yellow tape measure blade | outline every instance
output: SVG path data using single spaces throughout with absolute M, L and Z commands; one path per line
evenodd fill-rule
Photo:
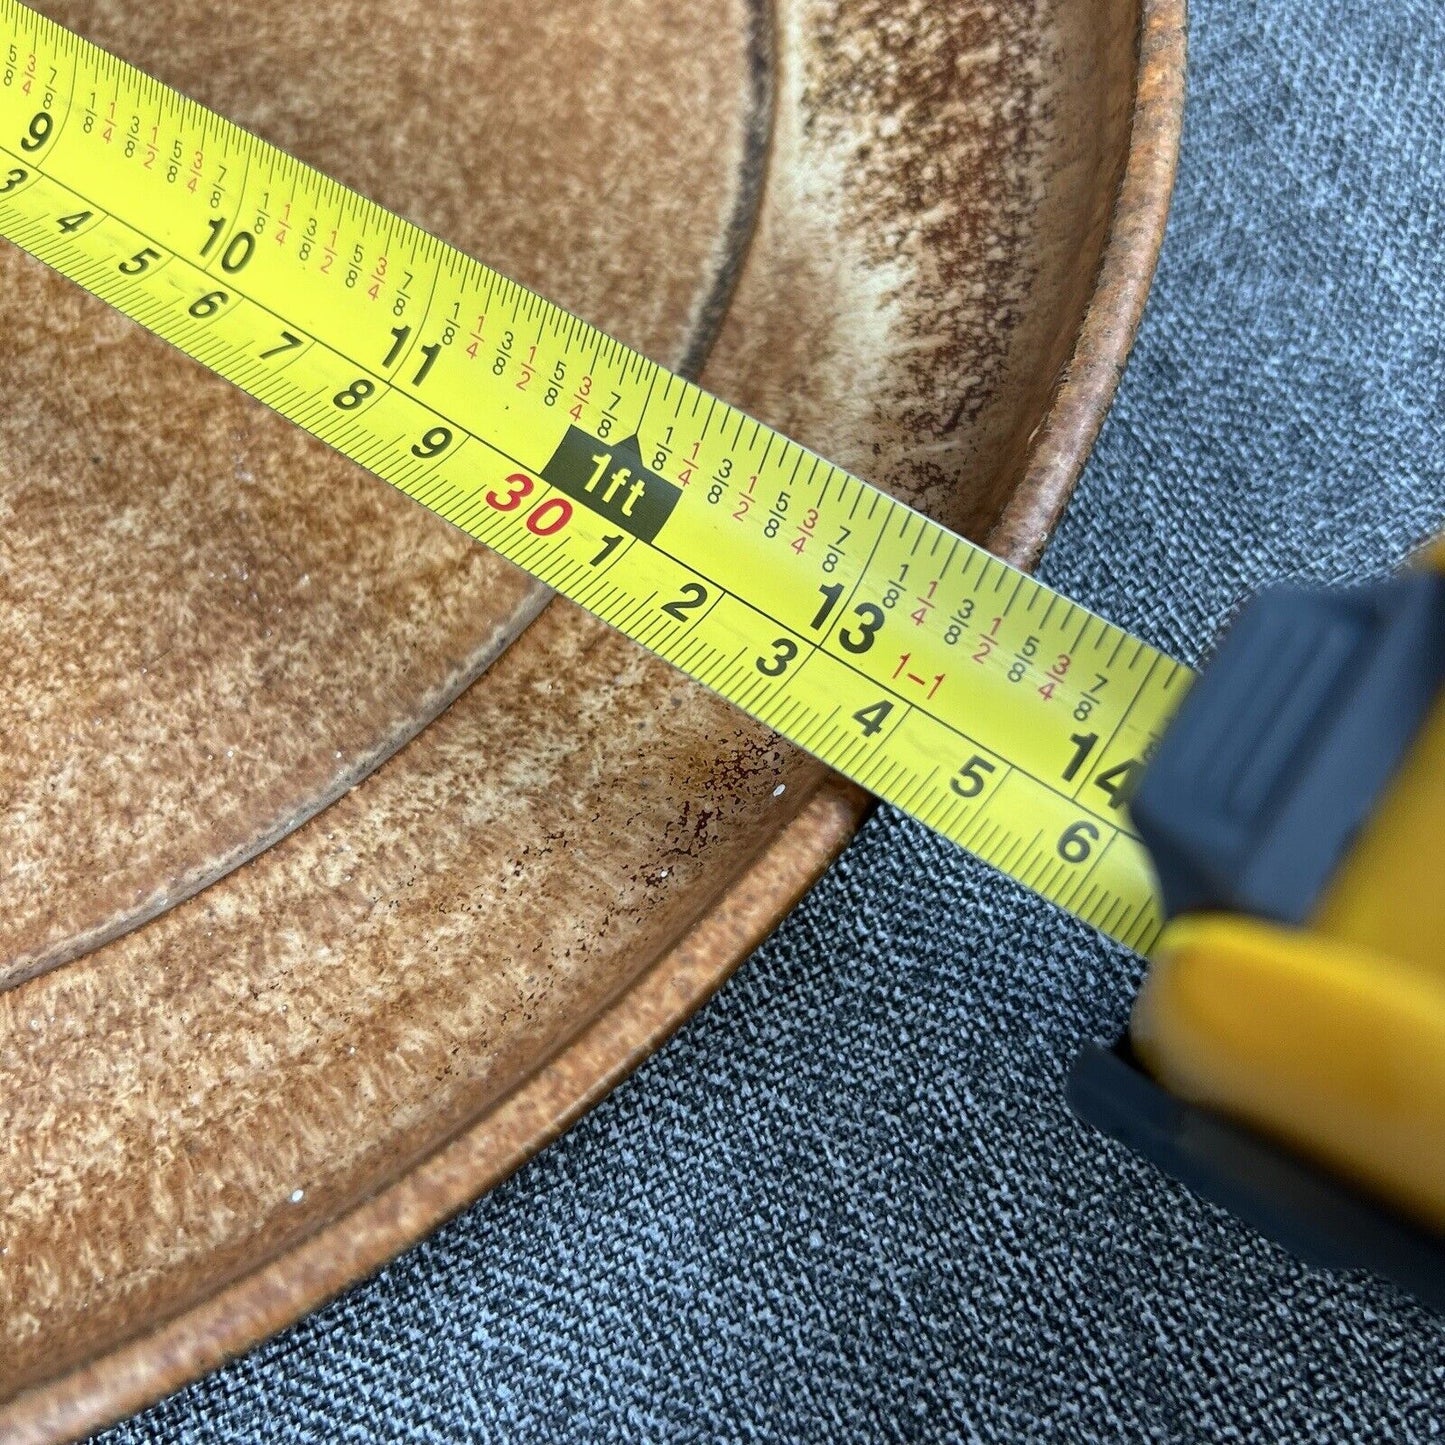
M 1160 926 L 1148 860 L 1127 819 L 1129 789 L 1189 679 L 1180 666 L 907 507 L 512 282 L 17 3 L 0 0 L 0 233 L 856 781 L 1120 941 L 1147 950 Z

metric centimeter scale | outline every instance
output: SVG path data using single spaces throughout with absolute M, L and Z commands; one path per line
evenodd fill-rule
M 1188 670 L 940 526 L 517 285 L 17 3 L 0 0 L 0 233 L 854 780 L 1128 946 L 1147 952 L 1162 923 L 1149 863 L 1124 809 L 1135 779 L 1192 678 Z

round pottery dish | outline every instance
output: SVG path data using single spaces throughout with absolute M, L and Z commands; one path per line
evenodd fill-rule
M 284 1325 L 415 1240 L 557 1135 L 698 1007 L 838 853 L 867 805 L 860 793 L 430 515 L 8 247 L 0 251 L 0 593 L 9 663 L 0 703 L 0 1437 L 68 1437 L 142 1405 Z M 1183 0 L 720 0 L 698 7 L 653 0 L 312 0 L 37 0 L 38 8 L 555 300 L 1026 567 L 1058 518 L 1109 402 L 1149 286 L 1170 194 L 1183 94 Z

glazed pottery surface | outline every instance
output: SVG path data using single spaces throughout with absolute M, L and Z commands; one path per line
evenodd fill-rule
M 0 1435 L 59 1438 L 141 1405 L 294 1318 L 412 1241 L 552 1139 L 698 1006 L 837 853 L 866 805 L 862 796 L 716 698 L 8 246 L 1 250 L 0 589 L 10 661 L 0 702 L 6 865 L 0 872 Z M 1162 234 L 1181 117 L 1184 18 L 1179 0 L 727 1 L 696 8 L 648 0 L 190 4 L 185 0 L 41 0 L 40 9 L 1010 558 L 1029 566 L 1067 498 L 1124 363 Z

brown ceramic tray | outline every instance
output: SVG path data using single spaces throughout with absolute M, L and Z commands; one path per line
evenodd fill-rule
M 701 1004 L 836 854 L 861 816 L 863 797 L 623 640 L 8 248 L 0 256 L 0 586 L 9 654 L 0 763 L 6 850 L 0 881 L 0 1427 L 6 1440 L 66 1436 L 139 1406 L 275 1330 L 413 1241 L 550 1140 Z M 1183 81 L 1182 0 L 886 0 L 725 0 L 690 8 L 658 0 L 192 4 L 190 0 L 41 0 L 40 8 L 669 363 L 697 370 L 713 389 L 1027 566 L 1063 507 L 1123 365 L 1161 239 L 1177 144 Z

